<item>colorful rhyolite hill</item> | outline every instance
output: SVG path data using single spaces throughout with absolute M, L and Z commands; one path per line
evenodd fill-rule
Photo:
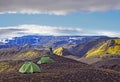
M 60 47 L 56 49 L 52 52 L 55 54 L 59 56 L 72 55 L 66 48 Z
M 94 47 L 90 50 L 87 52 L 86 57 L 86 58 L 91 57 L 101 57 L 99 58 L 106 57 L 114 56 L 118 55 L 116 56 L 120 55 L 120 39 L 111 39 L 113 40 L 109 40 L 105 42 L 104 42 L 100 45 L 98 45 Z

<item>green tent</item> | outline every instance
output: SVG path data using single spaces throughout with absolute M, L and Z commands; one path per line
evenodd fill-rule
M 32 62 L 25 62 L 21 67 L 19 70 L 20 73 L 27 73 L 40 72 L 40 70 L 39 66 Z
M 41 58 L 37 63 L 37 64 L 50 63 L 54 62 L 54 60 L 49 57 L 41 57 Z

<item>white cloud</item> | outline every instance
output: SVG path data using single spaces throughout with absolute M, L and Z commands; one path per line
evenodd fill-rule
M 96 30 L 88 31 L 84 29 L 79 28 L 75 28 L 61 27 L 44 26 L 38 25 L 29 25 L 25 24 L 27 25 L 22 25 L 7 27 L 0 27 L 0 39 L 3 39 L 10 38 L 10 39 L 14 37 L 18 37 L 26 35 L 47 35 L 62 36 L 67 35 L 72 36 L 76 35 L 81 36 L 101 36 L 101 35 L 105 36 L 116 37 L 120 37 L 120 32 L 114 31 L 106 31 Z
M 96 34 L 99 35 L 103 35 L 113 37 L 120 37 L 120 32 L 110 31 L 97 31 Z
M 55 36 L 62 35 L 77 35 L 81 33 L 82 31 L 82 29 L 78 28 L 67 28 L 57 27 L 47 26 L 33 25 L 18 25 L 20 26 L 6 27 L 1 27 L 0 30 L 0 38 L 9 38 L 18 36 L 29 35 L 35 35 L 33 34 L 42 35 L 57 35 Z
M 30 14 L 39 13 L 37 14 L 41 13 L 50 14 L 62 15 L 73 12 L 79 12 L 88 11 L 92 12 L 97 11 L 103 11 L 117 9 L 119 10 L 120 8 L 120 0 L 0 0 L 0 13 L 26 13 Z

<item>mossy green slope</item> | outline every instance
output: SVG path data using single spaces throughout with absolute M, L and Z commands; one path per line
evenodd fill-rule
M 36 58 L 41 56 L 45 56 L 46 54 L 45 53 L 33 50 L 29 50 L 27 51 L 23 51 L 18 53 L 15 57 L 15 58 L 20 59 L 29 59 Z
M 61 47 L 57 48 L 57 49 L 53 51 L 53 53 L 59 56 L 72 55 L 68 50 L 62 47 Z
M 0 73 L 10 72 L 14 72 L 17 71 L 20 66 L 21 66 L 22 62 L 20 61 L 0 61 Z
M 86 57 L 86 58 L 91 57 L 100 57 L 101 58 L 107 56 L 111 56 L 120 55 L 120 39 L 111 39 L 113 40 L 109 40 L 105 42 L 99 46 L 97 46 L 93 48 L 89 51 L 87 52 Z

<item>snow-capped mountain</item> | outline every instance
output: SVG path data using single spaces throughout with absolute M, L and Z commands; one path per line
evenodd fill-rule
M 8 39 L 0 40 L 0 44 L 9 45 L 17 45 L 22 46 L 26 44 L 31 45 L 47 46 L 58 47 L 64 45 L 71 45 L 75 44 L 73 45 L 80 44 L 87 42 L 88 40 L 95 39 L 103 37 L 107 37 L 105 36 L 44 36 L 32 35 L 28 35 L 30 36 L 15 37 L 11 39 Z

